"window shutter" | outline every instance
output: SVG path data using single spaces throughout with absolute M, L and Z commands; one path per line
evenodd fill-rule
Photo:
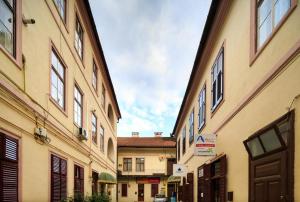
M 156 194 L 158 194 L 158 184 L 151 184 L 151 197 L 155 197 Z
M 59 172 L 60 168 L 60 162 L 58 157 L 52 155 L 51 158 L 51 179 L 52 177 L 51 184 L 51 201 L 60 201 L 60 176 Z
M 84 193 L 84 168 L 80 167 L 80 185 L 81 183 L 80 190 L 83 195 Z
M 6 202 L 17 201 L 18 201 L 18 140 L 8 137 L 1 133 L 0 134 L 0 188 L 0 201 Z
M 211 202 L 211 178 L 210 180 L 211 174 L 211 164 L 207 164 L 209 165 L 204 165 L 204 193 L 203 191 L 204 195 L 204 201 L 207 202 Z
M 61 199 L 65 199 L 67 196 L 67 178 L 66 180 L 67 176 L 67 164 L 66 160 L 60 159 L 61 165 Z
M 122 197 L 127 197 L 127 184 L 122 184 Z
M 227 170 L 226 166 L 227 168 L 226 156 L 224 155 L 220 160 L 221 173 L 221 177 L 219 183 L 220 181 L 220 200 L 221 202 L 225 202 L 226 200 L 226 174 Z
M 1 169 L 1 183 L 2 181 L 1 190 L 1 201 L 6 202 L 18 201 L 18 166 L 16 163 L 6 162 L 4 161 L 0 163 Z
M 52 155 L 51 156 L 51 201 L 54 202 L 59 202 L 67 197 L 67 192 L 66 188 L 67 184 L 67 161 L 56 156 Z

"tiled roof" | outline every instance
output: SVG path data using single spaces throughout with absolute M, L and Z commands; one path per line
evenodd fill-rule
M 136 147 L 155 148 L 161 147 L 164 148 L 175 148 L 176 146 L 176 142 L 174 138 L 166 137 L 118 137 L 117 139 L 117 143 L 118 147 Z

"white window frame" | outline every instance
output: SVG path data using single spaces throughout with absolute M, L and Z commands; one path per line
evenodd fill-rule
M 201 130 L 205 123 L 206 119 L 206 87 L 204 84 L 204 86 L 201 90 L 199 94 L 199 98 L 198 101 L 199 105 L 198 120 L 198 130 Z
M 223 85 L 224 83 L 224 73 L 223 75 L 224 67 L 224 49 L 222 46 L 222 48 L 216 59 L 211 71 L 211 76 L 212 80 L 211 87 L 211 95 L 212 99 L 211 106 L 211 110 L 214 111 L 223 99 L 224 89 Z M 218 97 L 217 92 L 218 94 L 218 89 L 219 83 L 221 88 L 220 95 L 220 97 Z M 214 101 L 214 92 L 216 96 L 215 99 Z M 219 81 L 219 74 L 221 74 L 220 79 Z M 214 90 L 214 82 L 216 87 Z M 213 91 L 215 90 L 216 92 Z

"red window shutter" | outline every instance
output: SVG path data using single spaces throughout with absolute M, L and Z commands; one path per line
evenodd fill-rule
M 67 188 L 66 190 L 67 184 L 67 161 L 58 157 L 54 155 L 51 155 L 51 201 L 54 202 L 59 202 L 67 197 Z
M 61 199 L 65 199 L 67 196 L 67 164 L 66 160 L 60 159 L 61 173 Z
M 122 184 L 122 197 L 127 197 L 127 184 Z
M 0 201 L 7 202 L 17 202 L 18 200 L 18 140 L 15 139 L 7 136 L 1 133 L 0 134 Z
M 155 197 L 156 194 L 158 194 L 158 184 L 151 184 L 151 197 Z

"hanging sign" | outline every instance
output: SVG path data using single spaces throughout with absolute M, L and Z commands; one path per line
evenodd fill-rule
M 215 156 L 216 154 L 216 150 L 215 152 L 216 146 L 216 134 L 196 134 L 195 148 L 194 155 L 199 156 Z
M 187 167 L 185 165 L 181 164 L 173 164 L 173 176 L 183 176 L 185 177 L 187 173 Z

